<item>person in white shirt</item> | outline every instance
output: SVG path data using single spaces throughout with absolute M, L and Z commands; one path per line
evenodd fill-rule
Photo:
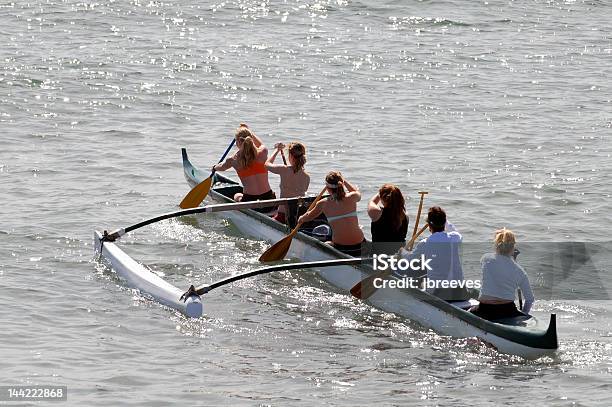
M 479 305 L 469 311 L 485 319 L 492 320 L 522 316 L 528 314 L 534 302 L 534 298 L 527 275 L 521 266 L 517 264 L 514 257 L 516 240 L 513 231 L 504 228 L 496 231 L 494 241 L 495 253 L 486 254 L 481 258 L 482 272 L 482 285 L 479 298 Z M 520 312 L 514 302 L 517 288 L 521 289 L 525 297 L 525 302 Z
M 469 299 L 469 294 L 465 288 L 449 286 L 451 281 L 463 281 L 464 277 L 459 252 L 462 236 L 447 219 L 445 211 L 437 205 L 428 209 L 427 222 L 431 235 L 419 242 L 411 253 L 401 249 L 400 254 L 408 260 L 419 258 L 424 255 L 425 259 L 432 259 L 429 263 L 431 270 L 427 270 L 427 291 L 447 301 L 463 301 Z

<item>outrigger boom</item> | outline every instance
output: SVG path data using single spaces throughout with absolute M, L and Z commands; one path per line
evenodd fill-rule
M 265 200 L 210 205 L 202 207 L 186 209 L 168 213 L 151 218 L 132 225 L 125 228 L 118 229 L 111 233 L 103 232 L 103 241 L 108 241 L 112 242 L 129 232 L 160 221 L 178 217 L 196 214 L 228 211 L 260 208 L 264 208 L 277 205 L 303 201 L 305 197 L 297 197 L 295 198 L 285 198 Z

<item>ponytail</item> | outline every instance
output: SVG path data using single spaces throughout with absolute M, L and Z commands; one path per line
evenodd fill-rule
M 241 141 L 241 145 L 238 154 L 238 163 L 240 168 L 246 168 L 250 166 L 252 162 L 256 159 L 257 154 L 257 150 L 254 144 L 251 131 L 246 127 L 240 126 L 236 133 L 236 139 Z
M 288 148 L 289 154 L 293 157 L 294 163 L 292 168 L 294 173 L 296 173 L 303 169 L 306 162 L 305 147 L 302 143 L 296 142 L 294 143 L 290 143 Z

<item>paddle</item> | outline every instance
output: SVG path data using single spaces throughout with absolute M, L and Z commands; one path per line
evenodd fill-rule
M 183 209 L 194 208 L 200 205 L 201 202 L 205 199 L 209 192 L 211 187 L 213 178 L 215 171 L 213 170 L 208 178 L 201 182 L 192 189 L 182 200 L 179 205 Z M 219 161 L 220 164 L 226 157 L 234 145 L 236 139 L 232 139 L 232 141 Z
M 319 261 L 281 264 L 267 267 L 230 277 L 224 279 L 209 285 L 202 285 L 196 289 L 193 285 L 180 297 L 180 300 L 186 300 L 191 294 L 202 295 L 222 286 L 247 278 L 263 274 L 279 271 L 302 269 L 318 267 L 329 267 L 347 265 L 355 265 L 367 262 L 372 260 L 372 258 L 353 258 L 349 259 L 342 259 Z
M 298 222 L 298 223 L 295 227 L 291 232 L 291 233 L 283 238 L 266 250 L 259 258 L 259 262 L 269 262 L 282 260 L 286 255 L 290 247 L 293 238 L 299 230 L 302 224 Z M 309 212 L 323 196 L 323 195 L 326 190 L 325 186 L 321 191 L 317 197 L 311 204 L 308 209 Z
M 420 201 L 413 231 L 412 237 L 411 239 L 412 245 L 408 246 L 407 246 L 409 251 L 411 251 L 415 240 L 415 236 L 417 233 L 420 220 L 421 213 L 424 200 L 424 196 L 429 193 L 425 191 L 421 191 L 419 192 L 420 196 Z
M 517 292 L 519 304 L 519 311 L 523 312 L 522 311 L 523 307 L 523 299 L 522 290 L 519 288 L 517 288 Z M 516 261 L 517 258 L 520 253 L 520 251 L 519 250 L 515 248 L 513 254 L 513 259 Z
M 285 198 L 245 202 L 222 204 L 210 205 L 202 207 L 192 208 L 168 213 L 151 218 L 122 229 L 119 229 L 109 234 L 105 230 L 103 240 L 106 241 L 114 241 L 127 233 L 159 221 L 182 216 L 203 213 L 218 212 L 234 210 L 238 210 L 259 208 L 299 201 L 304 199 L 304 197 L 296 197 L 294 198 Z
M 376 272 L 363 279 L 356 284 L 350 289 L 350 293 L 357 298 L 364 300 L 368 298 L 375 293 L 377 289 L 374 285 L 374 281 L 377 279 L 386 279 L 392 272 L 392 270 L 381 270 L 383 271 Z M 411 239 L 406 246 L 412 247 L 416 239 L 428 228 L 428 225 L 424 225 Z
M 377 290 L 374 286 L 374 281 L 379 278 L 385 278 L 392 273 L 388 270 L 384 270 L 377 273 L 372 274 L 356 284 L 350 290 L 351 294 L 356 297 L 362 299 L 367 299 Z M 424 226 L 421 230 L 418 230 L 424 199 L 424 196 L 429 193 L 425 191 L 420 191 L 420 200 L 412 236 L 406 247 L 408 251 L 412 250 L 414 243 L 419 236 L 427 229 L 428 225 Z

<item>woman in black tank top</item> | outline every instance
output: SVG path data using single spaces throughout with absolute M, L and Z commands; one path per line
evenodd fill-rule
M 405 244 L 408 227 L 408 217 L 405 211 L 405 200 L 399 188 L 391 184 L 384 184 L 377 193 L 370 201 L 368 205 L 368 214 L 372 220 L 371 226 L 372 240 L 374 253 L 381 253 L 394 254 Z

